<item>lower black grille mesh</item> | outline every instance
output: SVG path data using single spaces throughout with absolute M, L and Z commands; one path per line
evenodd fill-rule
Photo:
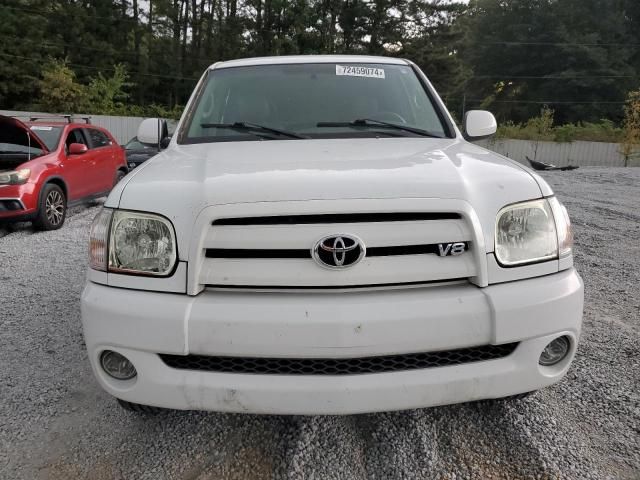
M 21 203 L 17 200 L 0 200 L 0 212 L 15 211 L 22 210 L 23 208 Z
M 347 375 L 377 373 L 412 370 L 463 364 L 506 357 L 514 351 L 518 343 L 491 345 L 445 351 L 383 356 L 335 359 L 331 358 L 265 358 L 191 355 L 184 356 L 160 354 L 161 359 L 170 367 L 178 369 L 244 374 L 314 375 Z

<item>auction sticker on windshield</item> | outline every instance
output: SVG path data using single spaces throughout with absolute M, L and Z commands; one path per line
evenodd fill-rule
M 385 79 L 385 73 L 384 69 L 380 68 L 376 68 L 361 66 L 345 66 L 336 64 L 336 75 L 341 76 L 352 76 L 363 77 L 376 78 Z

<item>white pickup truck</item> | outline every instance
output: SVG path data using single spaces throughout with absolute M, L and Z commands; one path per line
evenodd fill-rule
M 126 408 L 143 412 L 163 408 L 282 414 L 341 414 L 406 409 L 521 395 L 560 381 L 575 355 L 582 323 L 583 283 L 573 267 L 571 230 L 567 213 L 543 179 L 520 164 L 467 142 L 496 132 L 496 121 L 489 112 L 468 111 L 462 134 L 425 75 L 410 60 L 354 56 L 295 56 L 227 61 L 214 64 L 203 74 L 170 141 L 160 138 L 157 119 L 143 121 L 137 138 L 146 143 L 169 143 L 161 153 L 128 175 L 112 192 L 91 228 L 88 280 L 82 296 L 82 318 L 90 362 L 100 385 Z

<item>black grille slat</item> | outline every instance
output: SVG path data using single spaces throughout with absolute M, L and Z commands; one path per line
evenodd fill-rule
M 311 251 L 307 249 L 238 249 L 210 248 L 205 251 L 206 258 L 218 258 L 237 259 L 241 258 L 282 259 L 301 259 L 312 258 Z M 411 245 L 380 247 L 371 247 L 366 250 L 366 257 L 393 256 L 428 254 L 439 254 L 439 244 L 426 244 L 424 245 Z M 446 242 L 449 243 L 465 243 L 465 249 L 469 249 L 467 242 Z
M 212 222 L 213 225 L 224 225 L 228 226 L 239 225 L 243 226 L 252 225 L 286 225 L 309 224 L 358 223 L 367 223 L 390 222 L 413 221 L 448 220 L 457 220 L 461 218 L 460 214 L 448 212 L 406 212 L 386 213 L 325 214 L 251 217 L 225 218 L 218 219 Z
M 211 248 L 206 250 L 205 254 L 207 258 L 220 258 L 235 259 L 244 258 L 263 259 L 267 258 L 272 259 L 301 259 L 312 258 L 310 250 L 298 249 L 235 249 Z
M 501 345 L 490 345 L 436 352 L 429 352 L 384 356 L 349 358 L 327 358 L 323 359 L 313 358 L 267 358 L 190 355 L 185 356 L 160 354 L 162 361 L 171 368 L 225 373 L 248 374 L 299 375 L 351 375 L 380 373 L 421 369 L 464 364 L 503 358 L 513 353 L 519 343 L 510 343 Z
M 273 290 L 308 290 L 312 291 L 335 290 L 349 290 L 379 288 L 408 287 L 415 287 L 431 285 L 446 284 L 453 282 L 464 282 L 469 279 L 461 277 L 459 278 L 452 278 L 436 280 L 428 280 L 411 282 L 389 283 L 367 284 L 328 285 L 271 285 L 267 284 L 263 285 L 249 285 L 207 284 L 203 285 L 208 288 L 225 289 Z

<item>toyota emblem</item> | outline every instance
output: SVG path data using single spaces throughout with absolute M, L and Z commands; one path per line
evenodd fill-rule
M 319 240 L 315 245 L 312 251 L 312 255 L 315 261 L 321 266 L 334 269 L 350 267 L 358 263 L 364 256 L 366 252 L 365 246 L 361 240 L 355 236 L 342 234 L 338 234 L 325 237 Z

